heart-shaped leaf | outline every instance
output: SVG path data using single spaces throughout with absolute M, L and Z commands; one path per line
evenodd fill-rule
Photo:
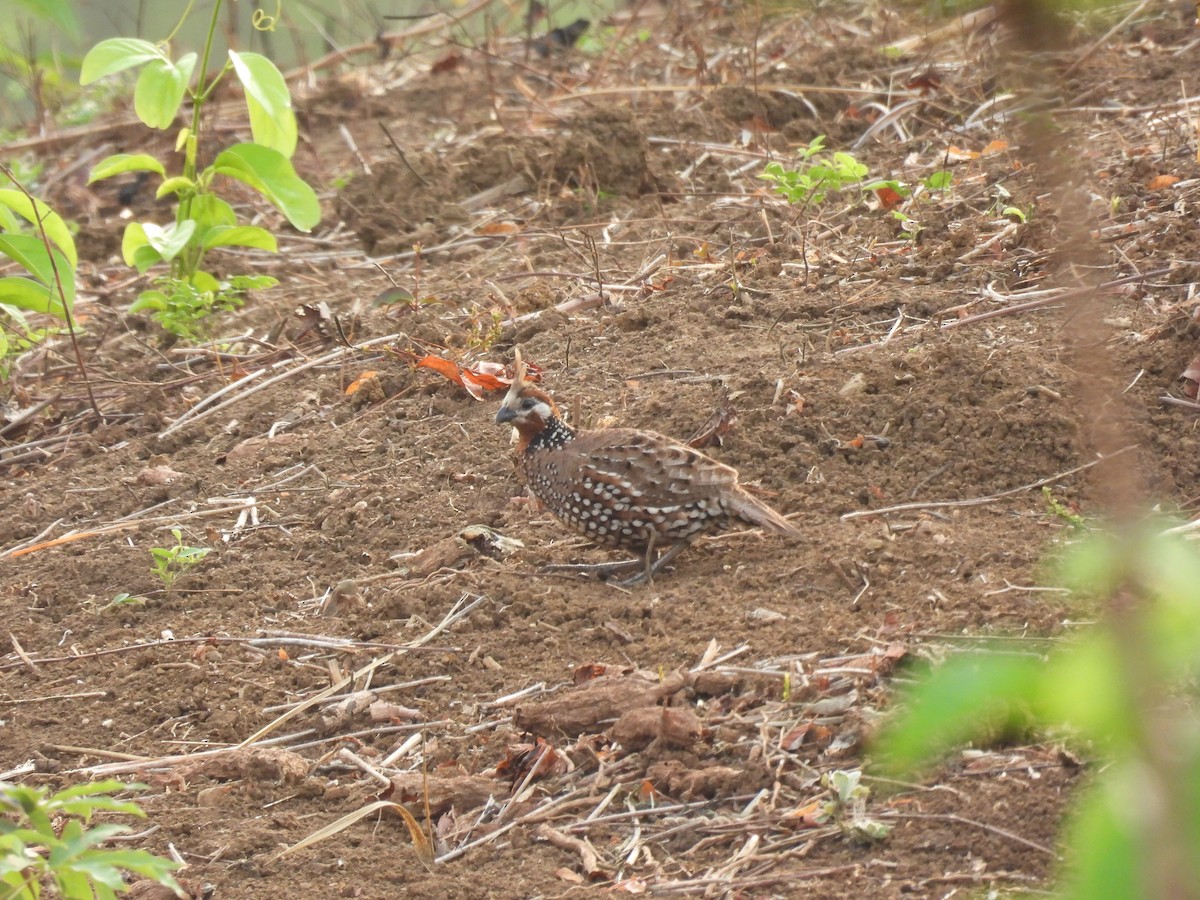
M 277 150 L 251 143 L 241 143 L 224 150 L 214 161 L 212 168 L 215 172 L 237 179 L 258 191 L 280 210 L 297 230 L 309 232 L 320 220 L 320 207 L 315 192 L 298 176 L 289 160 Z
M 80 85 L 86 85 L 106 76 L 134 67 L 139 66 L 156 59 L 169 61 L 165 53 L 157 45 L 144 40 L 128 38 L 113 38 L 102 41 L 94 46 L 86 55 L 81 66 L 80 77 Z

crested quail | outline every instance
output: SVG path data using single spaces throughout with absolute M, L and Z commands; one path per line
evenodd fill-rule
M 653 432 L 619 428 L 576 432 L 562 421 L 554 401 L 528 380 L 518 349 L 514 382 L 496 416 L 497 424 L 511 423 L 518 433 L 516 452 L 518 468 L 531 491 L 561 522 L 600 545 L 638 552 L 640 559 L 591 567 L 561 567 L 607 572 L 641 568 L 625 585 L 649 579 L 702 534 L 724 531 L 738 522 L 769 529 L 790 538 L 800 538 L 800 531 L 785 518 L 739 486 L 737 471 L 682 443 Z M 658 548 L 666 551 L 655 558 Z

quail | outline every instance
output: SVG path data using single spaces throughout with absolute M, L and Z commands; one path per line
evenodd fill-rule
M 801 531 L 776 511 L 740 487 L 736 470 L 682 443 L 654 432 L 620 428 L 575 431 L 563 421 L 552 398 L 529 381 L 518 349 L 515 378 L 496 416 L 497 424 L 510 424 L 517 430 L 516 464 L 529 489 L 559 521 L 601 546 L 634 551 L 639 558 L 618 563 L 563 568 L 586 569 L 604 574 L 637 568 L 641 569 L 622 584 L 633 584 L 650 579 L 701 535 L 721 532 L 740 523 L 765 528 L 789 538 L 798 539 Z

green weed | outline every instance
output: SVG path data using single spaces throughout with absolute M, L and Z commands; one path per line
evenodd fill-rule
M 277 252 L 277 237 L 263 227 L 239 223 L 231 205 L 217 195 L 214 186 L 219 175 L 229 177 L 254 189 L 281 212 L 295 228 L 308 232 L 321 219 L 316 193 L 297 175 L 290 161 L 297 143 L 297 128 L 287 84 L 274 63 L 259 54 L 229 50 L 225 64 L 211 77 L 208 71 L 222 0 L 216 0 L 202 56 L 190 52 L 174 60 L 164 44 L 123 37 L 101 41 L 86 54 L 79 79 L 83 86 L 132 68 L 140 69 L 132 99 L 138 118 L 151 129 L 172 129 L 186 96 L 192 103 L 191 124 L 179 130 L 175 151 L 183 154 L 182 174 L 168 176 L 164 163 L 150 154 L 117 154 L 100 161 L 89 174 L 92 182 L 130 172 L 150 172 L 162 178 L 156 197 L 174 196 L 176 203 L 174 222 L 164 226 L 151 222 L 131 222 L 123 233 L 122 252 L 126 263 L 143 273 L 162 264 L 168 271 L 155 280 L 155 286 L 141 294 L 130 311 L 150 311 L 165 329 L 181 336 L 196 337 L 210 313 L 240 306 L 245 289 L 276 284 L 273 278 L 241 276 L 222 280 L 204 267 L 208 253 L 227 246 Z M 198 138 L 210 97 L 230 72 L 238 81 L 245 97 L 253 140 L 226 147 L 203 169 L 198 162 Z
M 132 872 L 175 890 L 179 887 L 171 873 L 180 865 L 142 850 L 106 849 L 101 845 L 131 829 L 118 823 L 89 826 L 93 815 L 100 811 L 144 818 L 142 810 L 133 802 L 115 799 L 114 794 L 145 788 L 141 785 L 110 780 L 78 785 L 51 794 L 49 789 L 0 782 L 0 896 L 5 900 L 37 900 L 47 885 L 53 885 L 54 895 L 69 900 L 111 900 L 127 888 L 122 872 Z

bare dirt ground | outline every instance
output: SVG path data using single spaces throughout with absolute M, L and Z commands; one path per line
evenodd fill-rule
M 1124 415 L 1130 465 L 1165 510 L 1194 511 L 1200 462 L 1193 410 L 1163 403 L 1195 353 L 1197 180 L 1193 6 L 1158 2 L 1099 41 L 1115 20 L 1082 24 L 1045 64 L 1061 81 L 1047 108 L 1080 141 L 1075 190 L 1084 196 L 1096 267 L 1063 268 L 1055 209 L 1022 142 L 1034 98 L 1004 78 L 1011 41 L 1002 25 L 953 30 L 887 55 L 884 46 L 942 25 L 854 6 L 770 19 L 676 3 L 610 33 L 607 51 L 541 58 L 513 41 L 482 51 L 442 44 L 326 78 L 297 103 L 306 140 L 296 164 L 324 194 L 326 218 L 314 236 L 283 235 L 281 255 L 228 257 L 229 271 L 271 271 L 283 282 L 214 325 L 215 343 L 186 348 L 124 311 L 138 289 L 118 260 L 122 219 L 114 196 L 60 178 L 49 197 L 82 225 L 84 350 L 103 422 L 93 414 L 64 340 L 23 360 L 3 389 L 0 633 L 0 769 L 55 787 L 111 771 L 147 783 L 145 848 L 181 855 L 189 885 L 218 897 L 556 897 L 604 891 L 838 897 L 946 896 L 964 890 L 1047 885 L 1059 826 L 1089 762 L 1034 738 L 964 751 L 918 785 L 871 779 L 867 813 L 893 830 L 872 844 L 817 819 L 823 772 L 869 763 L 866 741 L 910 664 L 992 636 L 1034 654 L 1093 614 L 1051 589 L 1046 564 L 1071 527 L 1041 492 L 1081 516 L 1099 515 L 1088 426 L 1103 412 Z M 414 359 L 429 353 L 467 365 L 507 361 L 518 343 L 577 423 L 646 427 L 686 439 L 722 408 L 734 417 L 713 453 L 806 532 L 801 546 L 749 531 L 702 541 L 652 584 L 628 590 L 537 571 L 542 563 L 605 559 L 522 498 L 492 393 L 479 400 Z M 914 185 L 946 168 L 954 184 L 898 207 L 921 233 L 854 189 L 802 210 L 773 195 L 756 175 L 820 133 L 882 176 Z M 1102 340 L 1083 352 L 1111 356 L 1112 382 L 1096 410 L 1077 370 L 1079 324 L 1066 301 L 1023 310 L 1035 292 L 1149 274 L 1103 293 Z M 280 850 L 382 797 L 401 802 L 436 834 L 430 864 L 396 814 L 373 814 L 321 842 L 277 859 Z M 150 571 L 150 548 L 170 545 L 172 526 L 212 553 L 167 592 Z M 455 536 L 480 524 L 523 544 L 507 557 Z M 372 302 L 395 283 L 416 301 Z M 46 148 L 65 165 L 88 145 Z M 144 137 L 116 131 L 118 150 Z

